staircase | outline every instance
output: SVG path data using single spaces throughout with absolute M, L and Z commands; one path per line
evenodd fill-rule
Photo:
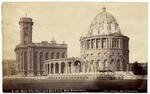
M 115 74 L 116 77 L 123 77 L 123 79 L 137 79 L 137 77 L 133 74 L 129 72 L 125 71 L 116 71 Z

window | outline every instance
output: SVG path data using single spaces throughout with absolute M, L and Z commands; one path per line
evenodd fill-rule
M 51 59 L 54 59 L 54 53 L 55 52 L 51 53 Z
M 62 53 L 62 58 L 66 57 L 65 56 L 65 53 Z
M 92 39 L 92 42 L 91 49 L 94 49 L 95 47 L 95 39 Z
M 113 39 L 112 40 L 112 44 L 113 48 L 118 48 L 119 46 L 119 38 L 115 38 Z
M 48 52 L 46 52 L 45 55 L 45 60 L 48 60 Z
M 97 45 L 96 48 L 100 48 L 101 46 L 101 44 L 100 39 L 97 39 L 97 43 L 96 41 Z
M 59 51 L 56 55 L 56 58 L 59 58 Z
M 90 40 L 88 40 L 87 43 L 87 49 L 90 49 Z
M 106 48 L 106 38 L 103 38 L 102 41 L 102 48 Z

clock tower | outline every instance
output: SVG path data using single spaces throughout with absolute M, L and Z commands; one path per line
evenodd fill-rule
M 32 27 L 33 23 L 31 18 L 23 17 L 22 18 L 21 17 L 19 22 L 20 26 L 20 44 L 25 45 L 30 44 L 28 43 L 32 43 Z

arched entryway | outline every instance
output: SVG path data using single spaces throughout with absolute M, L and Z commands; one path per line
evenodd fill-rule
M 123 71 L 126 71 L 127 67 L 127 65 L 124 59 L 123 62 Z
M 54 65 L 55 64 L 51 63 L 51 74 L 54 74 Z
M 110 62 L 109 69 L 113 71 L 118 70 L 116 68 L 114 59 L 113 58 Z
M 100 65 L 99 67 L 100 63 L 99 65 L 100 61 L 101 60 L 97 60 L 96 65 L 96 71 L 100 70 Z
M 57 62 L 55 65 L 55 72 L 56 74 L 59 73 L 59 64 Z
M 74 68 L 75 70 L 74 71 L 78 73 L 81 72 L 81 62 L 78 60 L 74 62 Z
M 104 60 L 103 65 L 103 70 L 107 70 L 108 68 L 108 64 L 107 60 Z
M 65 63 L 63 61 L 61 64 L 61 73 L 65 73 Z

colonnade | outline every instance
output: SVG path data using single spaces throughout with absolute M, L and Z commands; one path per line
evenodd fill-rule
M 88 49 L 86 50 L 91 49 L 107 48 L 114 48 L 123 49 L 127 49 L 128 51 L 128 39 L 120 37 L 114 38 L 108 37 L 100 38 L 90 37 L 92 38 L 87 39 L 89 38 L 85 39 L 81 39 L 81 50 L 83 50 Z
M 62 61 L 64 62 L 58 61 L 48 62 L 45 64 L 46 74 L 66 74 L 81 73 L 89 73 L 98 72 L 100 70 L 105 70 L 120 71 L 126 71 L 127 69 L 127 65 L 126 67 L 127 63 L 123 60 L 122 62 L 120 59 L 116 60 L 112 60 L 114 59 L 108 61 L 107 59 L 106 59 L 102 61 L 100 60 L 82 61 L 83 62 L 78 61 L 72 62 Z
M 21 74 L 26 75 L 32 72 L 33 76 L 34 74 L 37 75 L 42 75 L 43 69 L 44 71 L 43 66 L 43 62 L 44 60 L 53 59 L 60 58 L 64 58 L 66 57 L 66 53 L 64 52 L 60 52 L 56 51 L 58 52 L 41 51 L 25 50 L 20 50 L 22 51 L 18 51 L 17 50 L 16 55 L 17 65 L 18 63 L 17 71 L 22 72 L 24 72 Z

